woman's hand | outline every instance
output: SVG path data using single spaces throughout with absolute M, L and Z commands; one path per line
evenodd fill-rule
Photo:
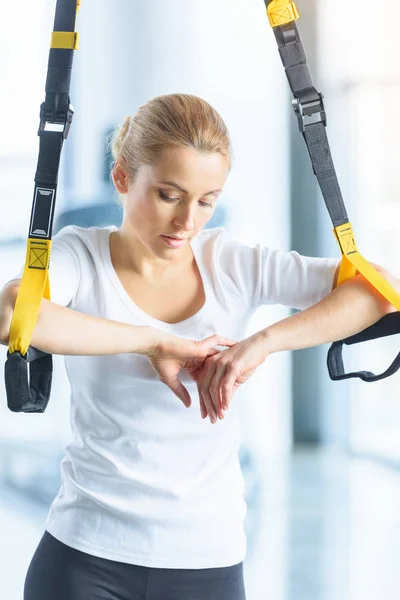
M 221 352 L 213 347 L 218 346 L 230 347 L 237 343 L 216 334 L 201 341 L 189 340 L 183 339 L 167 333 L 157 331 L 157 336 L 161 336 L 158 342 L 154 347 L 147 355 L 160 380 L 172 390 L 175 394 L 184 404 L 187 408 L 191 406 L 191 398 L 188 391 L 178 378 L 178 375 L 181 369 L 187 370 L 191 375 L 200 370 L 206 358 L 218 354 Z
M 205 418 L 208 414 L 212 423 L 216 422 L 218 414 L 220 420 L 224 418 L 223 411 L 228 409 L 232 397 L 241 384 L 248 380 L 258 366 L 262 364 L 269 355 L 265 338 L 258 333 L 236 344 L 232 347 L 207 358 L 204 365 L 191 373 L 192 378 L 196 381 L 199 393 L 202 418 Z

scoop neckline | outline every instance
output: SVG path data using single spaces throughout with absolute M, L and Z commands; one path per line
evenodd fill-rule
M 140 308 L 131 298 L 122 284 L 114 268 L 111 257 L 110 244 L 110 239 L 111 233 L 119 229 L 115 226 L 105 227 L 101 240 L 101 252 L 104 266 L 113 286 L 120 298 L 131 313 L 147 324 L 162 329 L 167 329 L 183 331 L 192 329 L 197 325 L 208 308 L 210 292 L 206 275 L 201 264 L 200 254 L 200 250 L 197 237 L 193 238 L 190 243 L 192 250 L 203 285 L 205 297 L 204 303 L 197 313 L 182 321 L 175 323 L 168 323 L 157 319 L 153 317 Z

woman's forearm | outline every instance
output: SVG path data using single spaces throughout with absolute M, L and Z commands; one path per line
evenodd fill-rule
M 85 314 L 56 304 L 43 298 L 40 308 L 38 319 L 31 340 L 31 346 L 50 354 L 71 355 L 107 355 L 125 353 L 133 353 L 146 354 L 151 353 L 157 343 L 157 330 L 147 326 L 135 326 Z M 2 317 L 8 319 L 6 328 L 9 333 L 13 307 L 3 303 Z M 3 335 L 1 339 L 2 344 L 8 345 L 8 336 Z
M 132 353 L 147 354 L 153 347 L 156 341 L 156 330 L 147 326 L 135 326 L 124 323 L 90 315 L 78 312 L 43 299 L 41 306 L 37 323 L 30 344 L 37 349 L 53 354 L 70 355 L 108 355 L 124 353 Z
M 266 345 L 268 353 L 306 348 L 343 339 L 360 332 L 377 322 L 385 315 L 396 310 L 393 306 L 384 299 L 363 276 L 358 275 L 335 289 L 317 304 L 278 322 L 259 332 L 259 336 Z M 384 275 L 396 290 L 400 292 L 400 280 L 385 271 Z

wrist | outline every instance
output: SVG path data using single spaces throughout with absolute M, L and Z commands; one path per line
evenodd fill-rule
M 266 358 L 274 352 L 272 341 L 272 335 L 269 327 L 257 332 L 254 336 L 254 341 L 258 344 Z
M 133 331 L 129 334 L 133 337 L 133 342 L 131 352 L 144 355 L 148 357 L 154 356 L 157 352 L 163 336 L 163 332 L 162 331 L 150 326 L 133 326 Z

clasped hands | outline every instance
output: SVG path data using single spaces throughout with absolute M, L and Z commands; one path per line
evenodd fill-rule
M 233 396 L 239 387 L 248 380 L 255 371 L 265 360 L 269 355 L 267 339 L 264 332 L 259 332 L 240 342 L 235 342 L 217 335 L 212 336 L 201 341 L 187 340 L 165 333 L 161 333 L 161 338 L 158 343 L 147 355 L 160 380 L 174 392 L 187 408 L 191 406 L 191 399 L 188 391 L 178 378 L 179 372 L 184 368 L 197 384 L 202 418 L 209 416 L 212 423 L 216 423 L 217 418 L 224 419 L 224 411 L 228 409 Z M 216 350 L 216 346 L 224 346 L 227 350 Z

